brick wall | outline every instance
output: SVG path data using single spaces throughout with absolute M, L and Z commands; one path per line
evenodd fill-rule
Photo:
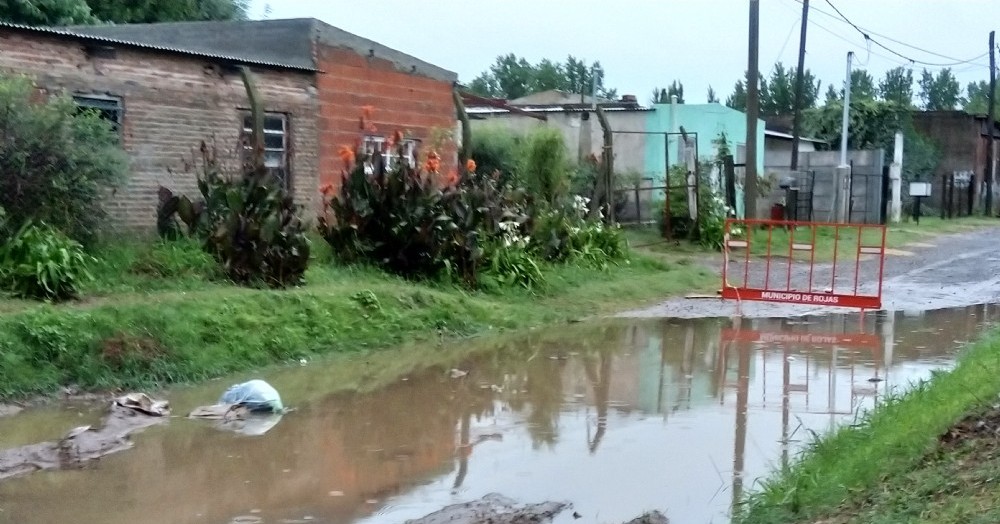
M 316 47 L 317 66 L 323 73 L 318 76 L 317 83 L 320 95 L 320 171 L 322 180 L 337 185 L 344 168 L 336 152 L 343 145 L 353 145 L 361 135 L 359 120 L 364 106 L 372 106 L 374 110 L 372 120 L 377 129 L 376 134 L 388 137 L 397 130 L 421 141 L 422 150 L 428 149 L 436 132 L 455 134 L 456 119 L 452 93 L 453 85 L 450 80 L 433 78 L 416 73 L 400 71 L 398 65 L 386 58 L 362 56 L 352 49 L 327 45 L 320 41 Z M 450 140 L 440 152 L 444 161 L 442 173 L 454 167 L 455 144 Z
M 49 93 L 64 91 L 74 94 L 98 94 L 120 97 L 124 110 L 122 135 L 124 146 L 131 159 L 131 174 L 127 184 L 109 197 L 107 207 L 117 225 L 132 229 L 148 229 L 154 226 L 158 187 L 162 185 L 193 197 L 197 196 L 194 172 L 184 173 L 183 160 L 190 157 L 202 140 L 212 140 L 230 158 L 235 158 L 243 111 L 249 106 L 239 73 L 214 66 L 209 59 L 123 47 L 110 57 L 89 56 L 79 42 L 66 38 L 0 28 L 0 71 L 28 74 L 39 88 Z M 289 125 L 289 160 L 292 184 L 297 200 L 307 207 L 306 218 L 311 218 L 318 201 L 318 106 L 314 74 L 285 70 L 254 69 L 257 85 L 267 111 L 287 113 Z

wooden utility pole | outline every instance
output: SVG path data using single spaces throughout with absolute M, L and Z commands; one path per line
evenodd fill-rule
M 756 218 L 756 204 L 758 192 L 757 183 L 757 133 L 759 110 L 759 67 L 758 63 L 759 31 L 759 0 L 750 0 L 749 25 L 749 41 L 747 91 L 747 126 L 745 164 L 744 201 L 744 217 L 750 219 Z
M 806 48 L 807 28 L 809 5 L 809 0 L 803 0 L 803 7 L 801 21 L 800 39 L 795 90 L 795 104 L 793 116 L 792 145 L 790 168 L 792 171 L 796 171 L 798 167 L 799 146 L 801 127 L 801 112 L 803 108 L 804 60 Z
M 986 161 L 986 167 L 984 171 L 984 176 L 986 183 L 985 216 L 993 216 L 994 155 L 995 102 L 996 78 L 995 47 L 995 31 L 991 31 L 989 35 L 990 69 L 990 79 L 988 97 L 988 115 L 987 119 L 988 135 Z

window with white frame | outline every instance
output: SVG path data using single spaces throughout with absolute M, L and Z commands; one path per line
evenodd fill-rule
M 288 156 L 289 144 L 288 119 L 287 114 L 279 113 L 265 113 L 263 125 L 264 145 L 264 164 L 268 171 L 284 185 L 287 190 L 290 186 L 289 154 Z M 241 138 L 245 155 L 252 155 L 253 151 L 252 137 L 253 129 L 252 114 L 245 113 L 243 119 L 243 126 Z
M 374 135 L 369 135 L 364 138 L 362 146 L 362 153 L 370 157 L 376 154 L 382 155 L 386 168 L 391 169 L 395 168 L 400 158 L 404 159 L 410 167 L 416 167 L 416 152 L 420 141 L 413 139 L 404 139 L 400 145 L 394 145 L 390 147 L 385 137 Z

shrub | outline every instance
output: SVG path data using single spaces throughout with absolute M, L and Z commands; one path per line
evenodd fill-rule
M 487 289 L 497 289 L 505 287 L 520 287 L 530 291 L 545 284 L 545 279 L 539 264 L 529 250 L 530 238 L 521 235 L 521 225 L 516 222 L 503 222 L 499 225 L 502 232 L 501 237 L 487 241 L 484 246 L 484 260 L 481 280 L 482 286 Z
M 101 204 L 108 191 L 124 180 L 127 172 L 127 159 L 119 144 L 118 136 L 108 123 L 91 112 L 81 112 L 70 97 L 60 96 L 43 103 L 33 101 L 34 87 L 28 78 L 0 76 L 0 161 L 0 206 L 4 207 L 13 223 L 23 224 L 30 220 L 46 223 L 78 241 L 88 244 L 94 240 L 106 217 Z
M 524 136 L 504 128 L 498 127 L 473 129 L 470 153 L 477 163 L 477 172 L 487 176 L 493 176 L 498 173 L 497 182 L 502 186 L 523 186 L 524 179 L 526 140 Z
M 242 168 L 234 173 L 226 170 L 227 163 L 220 161 L 217 149 L 203 142 L 200 149 L 201 161 L 198 186 L 202 199 L 196 203 L 161 187 L 157 221 L 161 236 L 175 238 L 182 234 L 178 218 L 186 224 L 188 234 L 203 238 L 205 251 L 214 257 L 227 277 L 236 283 L 244 285 L 264 284 L 275 289 L 301 283 L 309 261 L 310 246 L 305 227 L 290 193 L 266 168 L 263 157 L 262 114 L 249 69 L 241 68 L 256 127 L 250 140 L 249 155 L 240 163 Z
M 27 223 L 0 249 L 0 283 L 17 297 L 50 300 L 63 300 L 75 297 L 82 282 L 93 279 L 87 267 L 94 262 L 93 258 L 85 254 L 81 245 L 52 227 L 42 224 Z
M 534 223 L 532 237 L 532 249 L 545 259 L 554 262 L 566 262 L 581 261 L 598 268 L 605 268 L 611 262 L 627 258 L 624 238 L 618 228 L 605 226 L 601 220 L 591 220 L 587 219 L 589 199 L 585 197 L 575 196 L 571 203 L 539 211 Z
M 722 249 L 725 219 L 735 215 L 735 211 L 726 204 L 724 198 L 713 190 L 708 179 L 708 167 L 700 170 L 697 232 L 694 228 L 694 221 L 690 218 L 687 190 L 673 189 L 670 194 L 671 204 L 671 233 L 674 238 L 688 238 L 712 249 Z M 671 187 L 680 188 L 686 184 L 686 176 L 684 170 L 674 168 L 671 172 Z M 660 216 L 661 233 L 666 234 L 666 222 L 664 205 L 661 201 L 658 205 Z
M 528 137 L 526 156 L 524 181 L 526 189 L 534 196 L 551 204 L 567 194 L 570 183 L 570 176 L 569 163 L 566 157 L 566 146 L 562 135 L 557 129 L 539 128 Z
M 501 224 L 523 224 L 526 219 L 522 211 L 523 193 L 501 185 L 494 177 L 471 174 L 458 182 L 457 175 L 443 176 L 439 174 L 440 158 L 431 151 L 424 166 L 411 166 L 405 162 L 398 162 L 388 169 L 381 154 L 372 155 L 343 148 L 342 156 L 348 168 L 338 194 L 331 195 L 327 186 L 327 208 L 319 220 L 321 233 L 339 258 L 349 263 L 367 262 L 407 278 L 436 278 L 442 276 L 459 279 L 471 287 L 479 286 L 480 268 L 486 261 L 487 251 L 492 242 L 502 236 Z M 402 134 L 396 133 L 394 143 L 401 143 Z

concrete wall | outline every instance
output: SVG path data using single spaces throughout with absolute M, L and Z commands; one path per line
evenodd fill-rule
M 131 174 L 125 185 L 116 191 L 107 204 L 108 211 L 117 225 L 139 229 L 149 229 L 155 226 L 158 188 L 162 185 L 180 193 L 197 196 L 195 173 L 182 173 L 185 159 L 190 160 L 201 142 L 214 140 L 223 155 L 235 163 L 244 112 L 249 106 L 240 76 L 230 69 L 220 68 L 210 59 L 117 46 L 113 54 L 91 55 L 75 39 L 5 28 L 0 30 L 0 71 L 29 75 L 41 92 L 52 95 L 59 93 L 108 96 L 120 99 L 123 109 L 122 136 L 123 146 L 131 159 Z M 297 200 L 307 206 L 318 203 L 317 122 L 318 105 L 313 73 L 258 68 L 253 70 L 266 111 L 284 113 L 288 121 L 290 143 L 288 153 L 291 185 Z

